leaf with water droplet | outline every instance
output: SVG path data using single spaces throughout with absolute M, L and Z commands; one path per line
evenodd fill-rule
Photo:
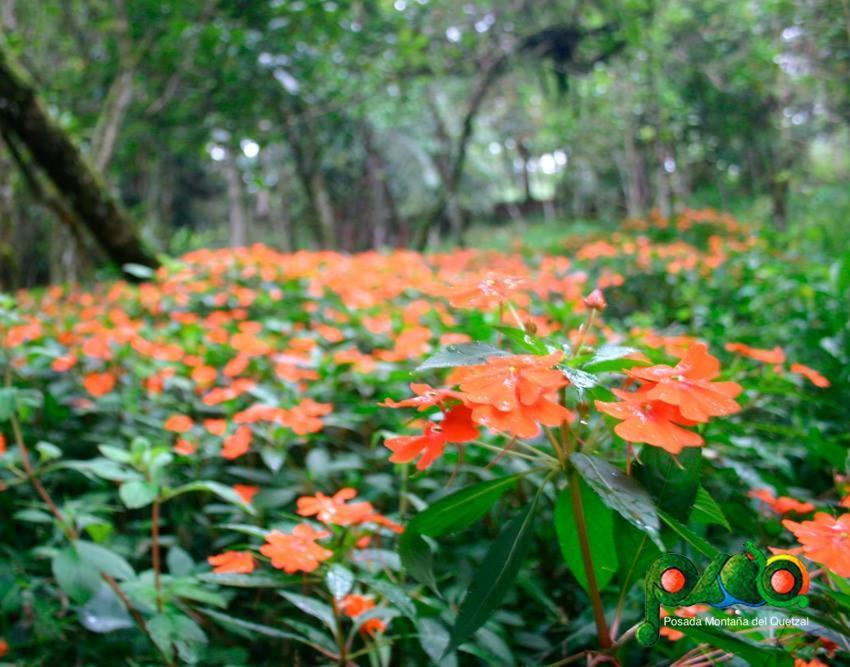
M 447 346 L 424 361 L 416 370 L 421 371 L 433 369 L 484 364 L 490 357 L 499 356 L 509 356 L 508 352 L 484 343 L 473 342 Z
M 650 496 L 634 479 L 606 461 L 597 457 L 581 453 L 571 455 L 570 460 L 582 477 L 609 507 L 617 512 L 636 527 L 647 534 L 660 549 L 666 549 L 660 537 L 660 522 L 654 505 Z

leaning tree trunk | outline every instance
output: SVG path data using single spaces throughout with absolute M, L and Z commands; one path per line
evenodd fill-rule
M 17 137 L 30 154 L 34 163 L 44 171 L 65 199 L 77 219 L 92 234 L 111 260 L 120 265 L 132 263 L 153 267 L 157 266 L 157 260 L 145 250 L 133 227 L 131 220 L 109 193 L 96 172 L 87 162 L 78 148 L 64 130 L 51 120 L 29 78 L 19 70 L 4 43 L 0 40 L 0 130 Z

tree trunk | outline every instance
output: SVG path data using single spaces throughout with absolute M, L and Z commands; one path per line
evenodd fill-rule
M 297 247 L 297 241 L 295 231 L 295 227 L 291 210 L 291 200 L 286 192 L 285 185 L 282 188 L 280 221 L 282 242 L 284 251 L 289 252 L 294 252 Z
M 373 236 L 371 243 L 373 247 L 379 247 L 392 243 L 398 243 L 400 227 L 397 210 L 390 189 L 384 161 L 375 143 L 374 130 L 368 121 L 364 121 L 361 127 L 361 137 L 366 157 L 366 174 L 369 185 L 371 213 L 374 218 Z
M 308 135 L 309 129 L 289 118 L 285 118 L 284 121 L 288 131 L 287 141 L 292 151 L 297 172 L 313 214 L 315 235 L 318 245 L 324 249 L 335 249 L 337 244 L 335 219 L 329 193 L 322 169 L 320 156 L 317 151 L 312 151 L 304 138 Z M 296 106 L 296 113 L 302 111 L 300 107 Z
M 122 123 L 133 97 L 133 72 L 128 70 L 121 73 L 113 84 L 107 96 L 106 107 L 103 112 L 96 127 L 92 142 L 92 151 L 95 168 L 102 173 L 111 161 L 117 141 L 118 133 Z
M 309 190 L 317 216 L 319 237 L 323 249 L 335 249 L 337 245 L 335 218 L 328 188 L 321 166 L 317 165 L 310 176 L 309 181 Z
M 439 170 L 443 176 L 442 192 L 434 213 L 424 226 L 420 228 L 416 245 L 421 248 L 425 246 L 432 235 L 432 230 L 447 222 L 459 245 L 463 245 L 466 226 L 458 199 L 459 191 L 465 166 L 469 143 L 473 135 L 475 121 L 489 90 L 503 72 L 507 59 L 507 55 L 501 55 L 482 67 L 482 74 L 470 97 L 462 123 L 461 131 L 448 170 L 444 167 Z M 439 113 L 434 106 L 439 127 Z
M 0 41 L 0 129 L 18 138 L 27 149 L 35 162 L 47 175 L 65 199 L 79 222 L 85 226 L 103 248 L 110 259 L 119 265 L 134 263 L 152 267 L 158 266 L 157 260 L 145 250 L 134 229 L 131 221 L 115 199 L 111 196 L 95 171 L 85 160 L 79 149 L 65 132 L 50 119 L 33 86 L 15 64 L 5 45 Z
M 522 166 L 520 174 L 524 193 L 524 201 L 529 202 L 533 199 L 531 187 L 531 182 L 529 164 L 531 156 L 527 145 L 523 139 L 519 137 L 516 141 L 517 152 L 522 162 Z
M 229 221 L 230 237 L 229 242 L 231 247 L 241 247 L 247 244 L 247 230 L 246 219 L 242 199 L 242 183 L 235 157 L 232 151 L 227 149 L 223 164 L 226 183 L 229 208 Z

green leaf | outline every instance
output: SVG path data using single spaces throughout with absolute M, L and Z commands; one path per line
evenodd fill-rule
M 721 525 L 731 532 L 731 527 L 728 521 L 719 505 L 704 487 L 700 486 L 698 490 L 691 515 L 689 520 L 699 523 Z
M 230 487 L 217 482 L 205 480 L 201 480 L 192 482 L 166 492 L 163 497 L 163 503 L 185 493 L 194 492 L 210 492 L 227 502 L 238 506 L 248 513 L 252 515 L 256 513 L 255 509 L 244 502 L 240 495 Z
M 106 445 L 100 445 L 98 448 L 102 455 L 106 458 L 117 463 L 130 464 L 133 460 L 131 453 L 123 449 L 117 447 Z
M 402 563 L 405 569 L 413 578 L 426 585 L 432 590 L 437 592 L 437 587 L 433 571 L 433 555 L 428 544 L 419 533 L 407 528 L 400 536 L 398 540 L 398 552 Z
M 639 486 L 635 480 L 625 474 L 622 470 L 599 458 L 581 453 L 572 454 L 571 461 L 582 477 L 609 507 L 617 512 L 641 531 L 646 532 L 662 552 L 665 548 L 660 536 L 660 525 L 657 513 L 650 497 L 644 489 Z
M 350 570 L 339 564 L 332 564 L 329 568 L 325 576 L 325 583 L 328 589 L 336 600 L 342 600 L 351 590 L 355 581 L 354 575 Z
M 40 462 L 47 462 L 61 458 L 62 454 L 62 450 L 54 444 L 40 440 L 35 446 L 36 451 L 39 453 Z
M 16 512 L 13 516 L 14 521 L 23 521 L 35 523 L 52 523 L 54 520 L 54 516 L 41 510 L 33 509 L 27 509 Z
M 137 472 L 126 468 L 113 461 L 103 458 L 97 458 L 89 461 L 72 461 L 63 463 L 59 466 L 76 470 L 88 476 L 107 480 L 120 482 L 136 480 L 141 480 L 142 476 Z
M 383 580 L 373 579 L 367 582 L 370 588 L 380 594 L 388 600 L 401 612 L 415 623 L 417 619 L 417 615 L 416 608 L 409 594 L 399 587 Z
M 136 278 L 143 280 L 149 280 L 153 278 L 156 272 L 151 268 L 142 264 L 132 263 L 126 263 L 121 267 L 124 272 Z
M 618 568 L 618 561 L 614 538 L 614 512 L 582 481 L 580 485 L 581 502 L 588 534 L 588 540 L 595 577 L 600 588 L 608 585 Z M 582 587 L 587 591 L 588 585 L 573 508 L 572 490 L 568 487 L 563 489 L 557 498 L 555 512 L 555 525 L 562 554 L 568 567 Z
M 198 608 L 198 611 L 231 630 L 242 630 L 247 632 L 241 634 L 254 633 L 268 637 L 279 639 L 297 641 L 321 649 L 333 648 L 333 643 L 328 640 L 321 642 L 312 641 L 299 634 L 237 618 L 221 612 L 205 608 Z
M 654 499 L 656 506 L 680 521 L 685 521 L 688 517 L 699 489 L 702 458 L 701 448 L 686 448 L 675 458 L 666 451 L 658 447 L 646 446 L 641 452 L 641 463 L 635 466 L 635 476 Z
M 488 358 L 495 356 L 508 356 L 508 353 L 500 349 L 486 344 L 474 342 L 448 345 L 424 361 L 416 370 L 421 371 L 433 369 L 484 364 Z
M 610 372 L 620 371 L 645 363 L 638 360 L 624 358 L 638 351 L 634 348 L 615 345 L 604 345 L 596 350 L 593 356 L 582 366 L 583 370 L 593 373 Z
M 336 632 L 336 624 L 334 615 L 332 609 L 327 605 L 313 598 L 281 590 L 280 595 L 297 607 L 300 611 L 316 618 L 323 622 L 332 632 Z
M 679 536 L 705 556 L 712 558 L 720 554 L 719 550 L 714 547 L 706 540 L 692 531 L 690 529 L 662 510 L 658 510 L 658 514 L 664 522 L 672 528 Z
M 489 510 L 508 488 L 512 487 L 521 475 L 518 474 L 484 482 L 467 487 L 443 497 L 418 514 L 409 523 L 406 529 L 425 535 L 435 537 L 462 530 L 476 521 Z
M 119 495 L 123 503 L 130 509 L 136 509 L 144 507 L 150 504 L 156 499 L 159 492 L 159 487 L 155 484 L 142 480 L 134 480 L 123 483 L 119 489 Z
M 221 594 L 200 586 L 195 578 L 189 577 L 183 577 L 181 578 L 172 578 L 167 581 L 167 589 L 171 596 L 175 598 L 182 598 L 204 603 L 223 608 L 227 606 L 226 600 Z
M 200 581 L 219 585 L 246 588 L 280 588 L 284 582 L 279 578 L 273 576 L 258 574 L 224 573 L 220 574 L 207 572 L 195 576 Z
M 518 347 L 524 353 L 528 353 L 536 355 L 548 355 L 550 351 L 543 340 L 536 336 L 518 328 L 504 326 L 494 327 Z
M 451 640 L 446 652 L 455 649 L 483 625 L 498 606 L 517 575 L 524 559 L 531 539 L 534 515 L 537 503 L 537 495 L 527 507 L 504 527 L 490 547 L 481 564 L 463 601 L 451 632 Z
M 16 411 L 16 401 L 18 391 L 16 387 L 2 387 L 0 390 L 0 422 L 9 420 Z
M 207 643 L 207 638 L 200 626 L 187 616 L 173 612 L 169 612 L 152 617 L 146 624 L 150 636 L 164 654 L 173 658 L 175 647 L 181 661 L 191 664 L 196 664 L 200 657 L 200 652 Z
M 639 530 L 617 513 L 614 523 L 614 534 L 618 560 L 622 569 L 621 578 L 628 577 L 628 584 L 634 583 L 640 574 L 644 572 L 661 553 L 659 549 L 646 533 Z
M 188 576 L 194 568 L 195 564 L 191 556 L 183 549 L 175 545 L 170 548 L 166 556 L 166 561 L 169 573 L 176 577 L 181 577 Z
M 419 641 L 423 649 L 433 663 L 441 667 L 456 667 L 457 663 L 456 653 L 449 649 L 450 639 L 450 634 L 443 624 L 437 619 L 426 617 L 419 620 L 417 626 Z
M 98 571 L 83 561 L 76 549 L 72 546 L 68 546 L 57 552 L 53 558 L 51 565 L 53 574 L 60 588 L 74 601 L 80 604 L 88 602 L 99 590 L 102 580 Z
M 104 547 L 87 541 L 75 541 L 74 545 L 83 562 L 98 571 L 111 576 L 118 580 L 127 580 L 134 579 L 136 575 L 133 569 L 123 557 Z
M 599 378 L 593 374 L 579 369 L 563 366 L 560 369 L 564 375 L 570 382 L 572 386 L 581 392 L 592 388 L 598 384 Z
M 81 624 L 89 631 L 99 633 L 108 633 L 123 629 L 134 627 L 134 622 L 126 608 L 115 593 L 105 582 L 101 582 L 98 592 L 84 605 L 78 611 L 78 616 Z
M 702 626 L 677 626 L 676 629 L 682 632 L 697 643 L 704 643 L 710 646 L 724 650 L 743 659 L 752 667 L 791 667 L 794 663 L 793 656 L 784 650 L 764 643 L 756 642 L 737 634 L 704 625 Z

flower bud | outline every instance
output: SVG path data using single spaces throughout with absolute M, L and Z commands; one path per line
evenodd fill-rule
M 595 288 L 588 296 L 583 299 L 583 303 L 590 309 L 602 311 L 607 307 L 607 303 L 602 292 L 599 288 Z

